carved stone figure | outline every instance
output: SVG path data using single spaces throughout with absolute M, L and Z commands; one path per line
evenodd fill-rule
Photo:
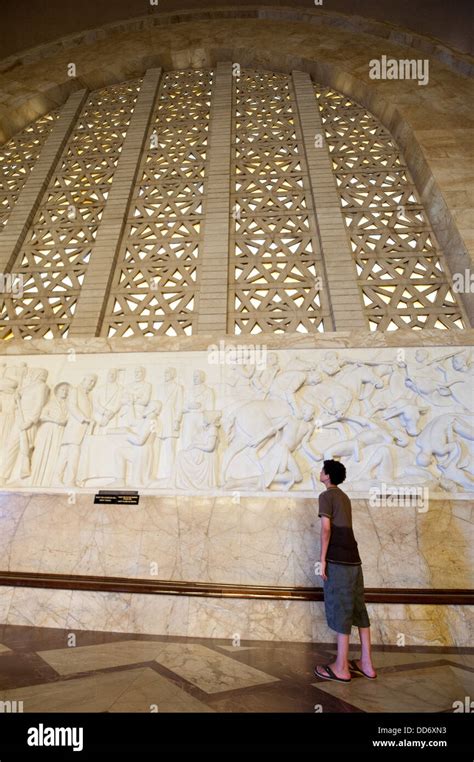
M 314 429 L 312 421 L 314 410 L 311 406 L 305 403 L 302 407 L 302 419 L 291 415 L 284 424 L 277 432 L 265 454 L 259 457 L 263 472 L 263 487 L 268 487 L 272 484 L 282 484 L 287 491 L 295 484 L 304 479 L 294 454 L 298 448 L 305 448 L 305 454 L 312 454 L 309 442 Z
M 79 462 L 81 446 L 85 436 L 92 422 L 93 411 L 91 393 L 97 382 L 97 374 L 89 374 L 83 378 L 80 385 L 76 388 L 72 387 L 68 397 L 68 418 L 61 445 L 57 472 L 60 483 L 66 486 L 74 486 L 76 482 L 77 471 Z
M 206 376 L 203 370 L 195 370 L 193 374 L 193 383 L 185 392 L 183 408 L 183 420 L 181 444 L 183 449 L 187 448 L 191 445 L 202 428 L 204 411 L 214 410 L 214 392 L 209 386 L 205 384 Z
M 316 371 L 308 373 L 305 385 L 301 389 L 297 399 L 312 405 L 316 411 L 316 416 L 322 420 L 342 416 L 348 411 L 353 400 L 353 396 L 349 389 L 333 380 L 323 382 L 322 374 Z
M 268 398 L 282 401 L 289 404 L 295 416 L 301 415 L 296 398 L 296 392 L 306 383 L 308 376 L 308 372 L 297 370 L 286 370 L 278 373 L 273 380 L 268 391 Z
M 342 438 L 328 447 L 324 447 L 324 451 L 320 456 L 320 460 L 334 458 L 352 458 L 354 464 L 362 464 L 354 475 L 358 479 L 392 481 L 395 477 L 395 466 L 393 454 L 395 446 L 406 447 L 409 441 L 407 436 L 400 429 L 390 430 L 388 426 L 381 421 L 358 416 L 342 416 L 336 420 L 347 422 L 354 435 L 346 439 Z
M 19 418 L 17 412 L 17 391 L 21 383 L 24 373 L 24 366 L 4 366 L 0 380 L 0 484 L 5 484 L 10 477 L 18 455 L 20 434 L 19 425 Z
M 421 406 L 416 399 L 413 402 L 400 400 L 395 404 L 387 408 L 382 415 L 383 419 L 389 421 L 398 417 L 405 429 L 410 436 L 416 436 L 419 432 L 418 426 L 422 415 L 429 409 L 427 406 Z
M 470 377 L 471 364 L 466 352 L 457 352 L 451 356 L 451 367 L 446 373 L 445 387 L 439 390 L 443 396 L 449 397 L 449 403 L 458 405 L 463 411 L 470 413 L 474 408 L 474 393 L 472 381 Z
M 30 484 L 34 486 L 49 486 L 55 482 L 55 470 L 57 466 L 61 444 L 68 416 L 68 407 L 67 400 L 70 388 L 70 384 L 61 381 L 55 388 L 52 396 L 41 412 L 32 460 Z
M 151 399 L 152 391 L 152 387 L 151 383 L 146 381 L 146 368 L 139 366 L 134 369 L 134 380 L 125 390 L 124 401 L 120 421 L 121 425 L 125 425 L 132 426 L 143 418 L 148 405 Z
M 211 489 L 218 486 L 218 473 L 216 448 L 218 439 L 218 429 L 221 413 L 216 411 L 206 411 L 203 415 L 202 430 L 196 434 L 193 444 L 177 453 L 176 464 L 175 486 L 180 489 L 195 490 Z
M 48 376 L 48 371 L 40 368 L 32 368 L 28 373 L 15 397 L 19 429 L 19 435 L 18 439 L 13 440 L 8 457 L 12 466 L 19 448 L 21 463 L 20 478 L 25 478 L 29 476 L 31 471 L 31 457 L 35 442 L 35 438 L 41 412 L 49 396 L 49 389 L 46 383 Z
M 255 365 L 235 364 L 228 368 L 229 373 L 226 382 L 230 390 L 229 395 L 234 402 L 241 403 L 246 400 L 255 398 L 255 388 L 252 383 L 255 375 L 256 369 Z
M 457 351 L 446 354 L 439 358 L 431 359 L 427 350 L 419 349 L 415 352 L 415 365 L 406 363 L 406 376 L 405 385 L 412 392 L 422 398 L 432 406 L 446 407 L 452 404 L 452 400 L 455 396 L 455 391 L 451 388 L 457 385 L 464 378 L 447 381 L 447 372 L 443 363 L 449 359 L 454 360 L 456 356 L 461 354 Z M 461 361 L 458 367 L 463 367 Z
M 124 400 L 124 388 L 118 381 L 119 371 L 116 367 L 108 370 L 105 384 L 98 386 L 93 398 L 94 418 L 100 433 L 100 429 L 104 430 L 109 426 L 118 426 L 118 415 L 122 407 Z
M 142 418 L 131 427 L 121 427 L 109 430 L 107 434 L 122 434 L 126 436 L 126 444 L 116 448 L 114 455 L 116 467 L 117 478 L 112 486 L 136 488 L 142 486 L 147 487 L 152 480 L 153 446 L 157 428 L 157 420 L 161 410 L 161 402 L 151 401 L 143 411 Z
M 461 486 L 470 491 L 474 488 L 474 479 L 471 473 L 473 466 L 471 445 L 465 452 L 461 440 L 474 441 L 474 416 L 463 416 L 449 413 L 438 416 L 425 426 L 423 430 L 416 439 L 417 454 L 416 461 L 417 465 L 427 468 L 434 462 L 443 475 L 448 489 L 452 489 L 452 484 Z
M 160 418 L 161 428 L 159 437 L 160 447 L 157 475 L 160 478 L 170 478 L 174 472 L 177 442 L 179 437 L 183 413 L 184 396 L 183 386 L 176 381 L 176 368 L 169 367 L 164 370 L 164 382 L 158 388 L 158 398 L 162 404 L 162 410 Z
M 269 391 L 274 380 L 280 371 L 280 368 L 278 356 L 275 352 L 268 352 L 266 356 L 266 367 L 261 371 L 254 374 L 252 379 L 252 383 L 257 393 L 258 397 L 265 399 L 268 395 Z
M 227 486 L 238 486 L 240 482 L 245 483 L 248 479 L 248 459 L 255 461 L 257 456 L 253 453 L 244 452 L 250 448 L 257 448 L 261 446 L 278 432 L 292 415 L 292 409 L 289 403 L 271 399 L 266 399 L 246 403 L 239 408 L 235 410 L 227 432 L 228 446 L 224 453 L 221 468 L 221 482 Z M 258 469 L 260 474 L 258 481 L 261 481 L 262 469 L 260 465 Z

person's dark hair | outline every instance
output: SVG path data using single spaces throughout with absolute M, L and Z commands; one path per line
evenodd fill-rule
M 331 484 L 337 485 L 343 482 L 346 478 L 346 469 L 344 465 L 339 461 L 334 460 L 330 459 L 331 460 L 325 460 L 323 465 L 325 474 L 330 477 Z

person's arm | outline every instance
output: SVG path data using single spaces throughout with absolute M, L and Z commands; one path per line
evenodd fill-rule
M 81 424 L 85 424 L 90 422 L 89 419 L 85 418 L 83 412 L 80 408 L 79 403 L 79 394 L 78 389 L 72 389 L 69 398 L 68 413 L 73 417 Z
M 327 581 L 326 566 L 326 555 L 330 540 L 331 532 L 332 502 L 327 491 L 325 491 L 319 495 L 319 516 L 321 519 L 320 554 L 321 576 L 324 581 Z
M 330 519 L 326 516 L 321 516 L 321 547 L 320 554 L 321 576 L 323 580 L 327 580 L 326 567 L 326 555 L 330 539 L 331 531 L 331 523 Z
M 154 433 L 152 426 L 152 422 L 148 419 L 145 424 L 138 427 L 127 437 L 127 442 L 132 445 L 141 447 L 145 445 L 148 439 L 152 433 Z

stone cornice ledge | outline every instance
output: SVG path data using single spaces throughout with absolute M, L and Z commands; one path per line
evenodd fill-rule
M 63 339 L 12 340 L 0 342 L 0 356 L 29 355 L 66 354 L 72 350 L 80 354 L 192 351 L 207 351 L 210 345 L 218 345 L 221 340 L 228 346 L 238 345 L 253 346 L 264 346 L 268 349 L 304 349 L 385 348 L 432 347 L 455 346 L 470 347 L 474 345 L 474 329 L 454 331 L 431 329 L 421 331 L 401 330 L 390 332 L 373 332 L 365 331 L 316 333 L 312 334 L 290 333 L 285 334 L 233 335 L 206 334 L 191 336 L 170 337 L 166 336 L 118 338 L 93 337 L 89 338 Z

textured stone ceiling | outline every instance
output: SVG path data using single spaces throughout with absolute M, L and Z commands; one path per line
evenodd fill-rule
M 53 41 L 64 36 L 107 24 L 140 16 L 189 10 L 198 11 L 248 6 L 253 8 L 266 6 L 299 8 L 303 11 L 315 10 L 314 0 L 261 0 L 257 3 L 247 0 L 241 0 L 237 3 L 233 0 L 154 0 L 158 5 L 151 5 L 151 0 L 86 0 L 80 2 L 59 0 L 3 0 L 1 7 L 0 42 L 0 58 L 6 57 L 37 45 Z M 473 19 L 472 0 L 456 0 L 455 4 L 439 0 L 397 0 L 325 0 L 320 8 L 325 11 L 355 15 L 396 26 L 439 39 L 442 43 L 463 53 L 473 53 L 472 23 Z

